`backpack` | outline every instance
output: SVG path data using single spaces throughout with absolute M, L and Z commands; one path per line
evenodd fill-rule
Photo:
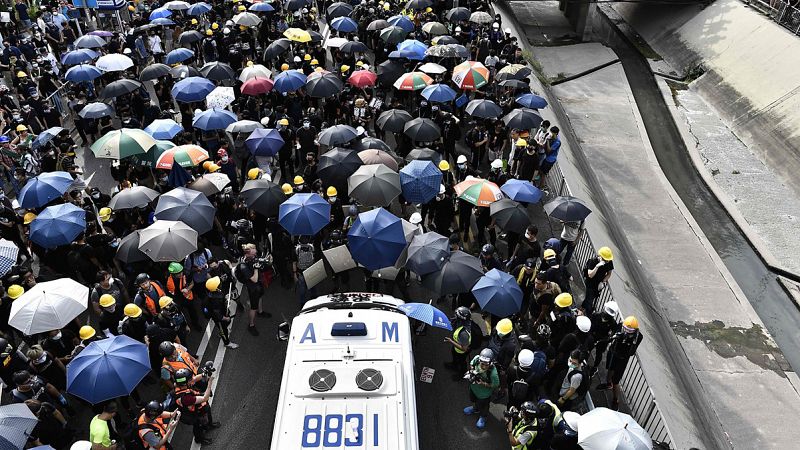
M 244 262 L 240 262 L 235 266 L 234 271 L 234 275 L 237 280 L 242 283 L 244 283 L 247 279 L 243 272 L 244 270 L 243 265 L 245 264 Z
M 569 372 L 567 376 L 568 381 L 571 382 L 572 377 L 577 374 L 582 374 L 582 380 L 579 386 L 576 391 L 576 395 L 573 399 L 580 400 L 585 396 L 589 389 L 591 382 L 591 378 L 582 370 L 574 369 Z
M 302 271 L 306 270 L 314 264 L 315 257 L 314 254 L 314 247 L 309 244 L 300 244 L 296 246 L 297 261 L 298 269 Z
M 511 394 L 512 398 L 522 401 L 528 396 L 530 384 L 540 382 L 546 374 L 548 369 L 547 364 L 547 358 L 544 352 L 538 350 L 534 352 L 534 360 L 530 367 L 526 370 L 517 367 L 517 374 L 521 377 L 513 382 L 511 388 Z
M 483 331 L 478 324 L 474 321 L 470 321 L 470 330 L 471 338 L 469 348 L 469 352 L 475 351 L 479 351 L 483 349 Z

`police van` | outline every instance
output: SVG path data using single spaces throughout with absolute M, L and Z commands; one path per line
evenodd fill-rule
M 407 317 L 396 308 L 405 302 L 389 296 L 367 293 L 350 293 L 324 296 L 307 302 L 304 308 L 292 322 L 271 445 L 272 450 L 328 449 L 399 450 L 418 450 L 418 436 L 411 331 Z

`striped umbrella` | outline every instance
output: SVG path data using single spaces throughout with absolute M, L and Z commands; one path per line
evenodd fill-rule
M 471 178 L 455 185 L 454 189 L 459 199 L 462 199 L 476 206 L 489 208 L 490 204 L 503 198 L 503 194 L 499 187 L 494 183 L 480 178 Z
M 476 90 L 488 83 L 489 77 L 489 70 L 481 63 L 474 61 L 467 61 L 453 68 L 452 80 L 460 89 L 467 90 Z
M 171 169 L 175 161 L 182 167 L 186 168 L 195 166 L 209 158 L 208 152 L 200 146 L 189 144 L 174 147 L 163 152 L 156 162 L 155 168 L 160 169 Z
M 401 90 L 414 91 L 422 89 L 433 83 L 433 78 L 422 72 L 412 72 L 401 75 L 395 82 L 394 85 L 395 89 Z
M 113 130 L 107 133 L 95 142 L 90 148 L 97 158 L 114 159 L 119 159 L 138 154 L 146 153 L 156 145 L 154 138 L 142 130 L 125 128 L 118 130 Z
M 130 160 L 133 165 L 139 165 L 147 167 L 155 167 L 156 162 L 165 151 L 175 147 L 173 142 L 166 140 L 156 140 L 156 146 L 146 153 L 132 156 Z

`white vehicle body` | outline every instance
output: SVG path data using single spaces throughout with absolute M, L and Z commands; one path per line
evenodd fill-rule
M 395 308 L 405 302 L 392 297 L 378 294 L 356 293 L 325 296 L 309 301 L 292 323 L 271 444 L 273 450 L 329 449 L 376 450 L 418 450 L 418 442 L 414 366 L 409 322 L 406 316 Z

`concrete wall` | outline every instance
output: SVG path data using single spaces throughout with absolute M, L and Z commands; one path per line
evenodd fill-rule
M 728 126 L 800 195 L 800 95 L 796 95 L 800 90 L 800 38 L 737 0 L 718 0 L 706 8 L 697 5 L 673 6 L 632 3 L 618 3 L 613 6 L 660 56 L 682 76 L 701 63 L 707 72 L 693 83 L 698 91 L 719 113 Z

